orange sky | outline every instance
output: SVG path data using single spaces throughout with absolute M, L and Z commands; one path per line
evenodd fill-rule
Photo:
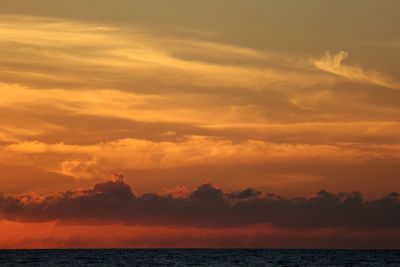
M 40 0 L 30 3 L 20 0 L 3 0 L 0 10 L 0 196 L 47 195 L 90 188 L 109 179 L 115 172 L 123 174 L 137 196 L 147 193 L 164 194 L 178 187 L 192 192 L 201 184 L 211 182 L 226 192 L 239 191 L 248 188 L 277 194 L 286 198 L 302 197 L 310 198 L 322 189 L 332 192 L 361 192 L 367 200 L 382 199 L 390 193 L 400 191 L 400 36 L 400 3 L 395 0 L 360 0 L 329 3 L 313 0 L 304 2 L 253 0 L 249 2 L 220 0 L 194 3 L 181 0 L 163 1 L 92 0 L 79 3 L 63 0 Z M 248 237 L 255 231 L 264 231 L 263 227 L 247 225 L 245 229 L 231 229 L 237 239 L 207 241 L 197 236 L 221 236 L 222 230 L 180 226 L 176 228 L 159 225 L 160 239 L 149 240 L 138 237 L 136 243 L 126 243 L 107 236 L 101 241 L 91 241 L 101 229 L 122 234 L 132 231 L 132 240 L 136 240 L 133 233 L 151 231 L 151 226 L 102 225 L 101 219 L 93 226 L 62 227 L 50 220 L 42 223 L 15 221 L 0 209 L 0 230 L 6 232 L 9 227 L 18 229 L 8 236 L 0 237 L 0 247 L 25 246 L 22 240 L 29 239 L 28 247 L 70 246 L 69 239 L 85 239 L 71 246 L 90 246 L 97 242 L 107 246 L 164 246 L 163 240 L 172 235 L 180 246 L 247 246 L 239 241 L 246 234 L 249 246 L 330 246 L 330 237 L 337 234 L 336 229 L 310 229 L 321 238 L 298 242 L 307 232 L 296 230 L 292 241 L 288 236 L 293 230 L 269 229 L 274 237 L 282 236 L 282 242 L 270 243 Z M 50 223 L 49 232 L 43 232 L 42 239 L 25 234 L 26 229 L 46 229 Z M 366 245 L 347 232 L 343 236 L 356 246 Z M 393 229 L 383 229 L 380 246 L 384 246 L 386 238 Z M 193 233 L 192 239 L 185 243 L 182 237 L 187 232 Z
M 106 248 L 190 248 L 194 247 L 203 248 L 223 248 L 227 247 L 236 248 L 248 247 L 253 248 L 261 247 L 270 248 L 284 247 L 293 248 L 316 248 L 320 247 L 329 248 L 383 248 L 394 249 L 399 247 L 399 236 L 398 232 L 389 231 L 381 232 L 361 231 L 357 232 L 339 231 L 332 229 L 297 231 L 272 230 L 267 226 L 257 226 L 248 228 L 220 229 L 177 228 L 129 227 L 117 225 L 97 226 L 65 226 L 54 223 L 40 224 L 24 224 L 9 222 L 1 222 L 1 228 L 5 234 L 0 242 L 0 248 L 91 248 L 95 247 Z

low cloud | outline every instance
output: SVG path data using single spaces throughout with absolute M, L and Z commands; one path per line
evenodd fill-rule
M 176 196 L 172 194 L 147 193 L 140 196 L 135 195 L 130 186 L 124 182 L 123 177 L 119 176 L 112 180 L 96 184 L 92 189 L 61 192 L 45 196 L 37 196 L 30 194 L 19 196 L 0 196 L 0 219 L 21 222 L 41 222 L 60 221 L 65 223 L 84 224 L 90 223 L 97 224 L 111 224 L 116 223 L 139 226 L 179 226 L 201 228 L 222 228 L 243 227 L 262 224 L 269 224 L 277 227 L 299 229 L 330 228 L 358 229 L 363 228 L 400 230 L 400 193 L 391 193 L 381 198 L 373 200 L 366 200 L 359 192 L 341 193 L 332 193 L 321 190 L 311 197 L 287 198 L 272 194 L 266 194 L 250 188 L 231 193 L 226 192 L 210 183 L 204 184 L 184 196 Z

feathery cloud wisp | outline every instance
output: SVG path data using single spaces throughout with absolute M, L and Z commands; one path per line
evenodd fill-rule
M 342 76 L 350 80 L 360 82 L 366 83 L 370 83 L 383 86 L 389 88 L 396 89 L 400 89 L 400 82 L 385 75 L 377 72 L 364 70 L 364 69 L 358 66 L 350 66 L 341 63 L 348 57 L 349 53 L 344 51 L 341 51 L 336 54 L 331 55 L 328 51 L 325 55 L 318 59 L 314 60 L 314 65 L 318 68 L 324 71 L 332 73 L 337 75 Z

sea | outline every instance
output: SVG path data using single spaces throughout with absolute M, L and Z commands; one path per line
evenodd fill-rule
M 280 249 L 59 249 L 49 250 L 0 250 L 0 266 L 91 266 L 95 267 L 110 266 L 400 266 L 400 250 L 318 250 L 304 249 L 300 250 Z

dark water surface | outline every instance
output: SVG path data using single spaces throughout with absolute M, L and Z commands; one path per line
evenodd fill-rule
M 68 249 L 63 250 L 0 250 L 0 266 L 93 266 L 97 267 L 106 266 L 400 266 L 400 251 L 390 250 L 298 250 L 276 249 L 103 249 L 80 250 Z

